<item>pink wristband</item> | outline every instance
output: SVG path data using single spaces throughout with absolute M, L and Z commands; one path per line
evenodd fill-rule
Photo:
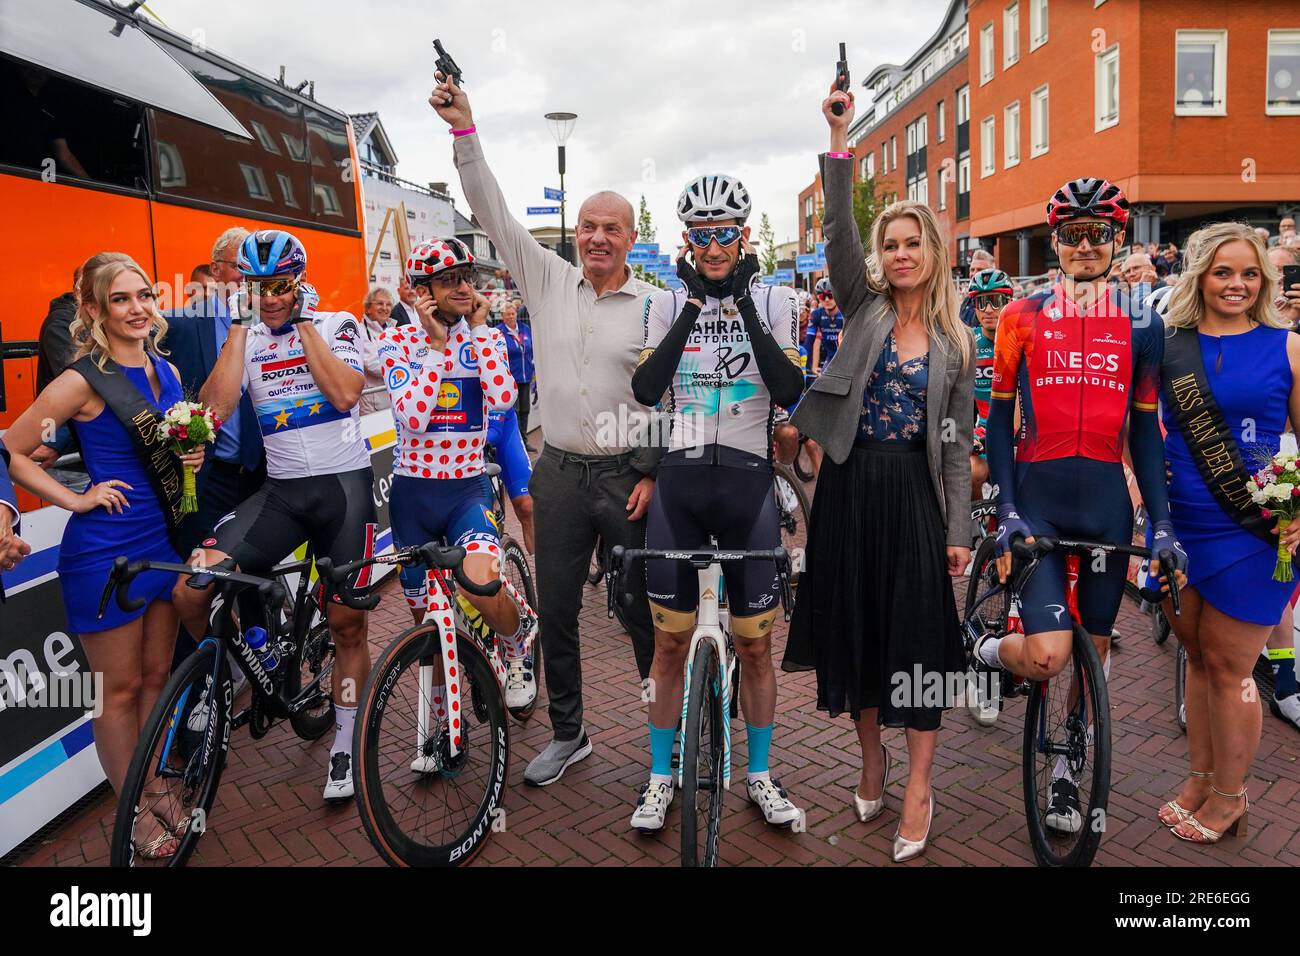
M 828 158 L 837 159 L 852 159 L 854 155 L 850 152 L 828 152 L 826 154 Z
M 469 135 L 476 132 L 476 126 L 472 126 L 462 130 L 449 130 L 449 133 L 455 137 L 459 137 Z

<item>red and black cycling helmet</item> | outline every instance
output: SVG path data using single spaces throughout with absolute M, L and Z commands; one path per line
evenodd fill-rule
M 1129 216 L 1130 204 L 1122 191 L 1106 179 L 1090 177 L 1072 180 L 1061 187 L 1047 203 L 1048 224 L 1053 227 L 1062 222 L 1083 217 L 1093 217 L 1111 219 L 1119 229 L 1125 228 Z
M 448 269 L 465 266 L 472 266 L 475 262 L 475 258 L 463 241 L 453 237 L 446 237 L 420 243 L 413 248 L 406 264 L 407 276 L 412 285 Z

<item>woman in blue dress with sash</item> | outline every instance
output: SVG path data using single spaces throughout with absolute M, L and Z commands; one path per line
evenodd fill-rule
M 1245 780 L 1260 740 L 1261 712 L 1257 695 L 1247 694 L 1255 663 L 1287 604 L 1295 583 L 1273 581 L 1278 531 L 1244 492 L 1246 481 L 1276 453 L 1287 418 L 1300 421 L 1300 337 L 1291 335 L 1273 305 L 1279 275 L 1253 231 L 1242 223 L 1220 223 L 1195 232 L 1186 246 L 1187 265 L 1168 302 L 1161 396 L 1170 481 L 1169 502 L 1173 526 L 1188 555 L 1188 578 L 1180 617 L 1165 609 L 1187 652 L 1186 712 L 1191 772 L 1179 794 L 1160 808 L 1159 817 L 1183 841 L 1213 844 L 1227 831 L 1244 835 L 1248 805 Z M 1300 538 L 1298 522 L 1284 538 L 1293 553 Z
M 180 561 L 169 535 L 180 516 L 180 465 L 201 466 L 202 450 L 182 459 L 168 452 L 154 457 L 146 451 L 156 446 L 156 423 L 170 406 L 184 397 L 176 369 L 155 350 L 167 326 L 156 307 L 152 283 L 136 263 L 121 254 L 99 254 L 87 262 L 79 290 L 79 308 L 71 330 L 79 359 L 48 386 L 6 434 L 14 482 L 32 493 L 72 512 L 62 538 L 58 568 L 69 630 L 78 635 L 92 673 L 103 673 L 102 701 L 93 728 L 97 754 L 110 783 L 120 789 L 143 723 L 168 678 L 178 619 L 169 597 L 176 576 L 158 572 L 142 574 L 132 585 L 130 595 L 146 602 L 138 611 L 124 612 L 111 600 L 102 619 L 98 618 L 98 603 L 114 559 L 121 554 L 135 560 Z M 40 443 L 42 430 L 72 422 L 92 484 L 83 495 L 75 493 L 46 474 L 27 457 Z M 153 832 L 144 833 L 136 851 L 147 857 L 169 856 L 176 846 L 167 821 L 154 820 Z M 134 435 L 123 423 L 138 420 Z

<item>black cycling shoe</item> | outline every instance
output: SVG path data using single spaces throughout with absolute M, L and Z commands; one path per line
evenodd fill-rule
M 1062 833 L 1074 834 L 1079 832 L 1083 824 L 1077 785 L 1067 777 L 1062 777 L 1052 782 L 1052 798 L 1044 821 L 1047 827 Z

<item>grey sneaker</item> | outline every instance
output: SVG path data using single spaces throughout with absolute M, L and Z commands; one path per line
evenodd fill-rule
M 590 755 L 593 747 L 584 729 L 576 739 L 565 741 L 555 739 L 537 756 L 527 766 L 524 776 L 525 783 L 535 786 L 546 786 L 559 780 L 567 768 Z

